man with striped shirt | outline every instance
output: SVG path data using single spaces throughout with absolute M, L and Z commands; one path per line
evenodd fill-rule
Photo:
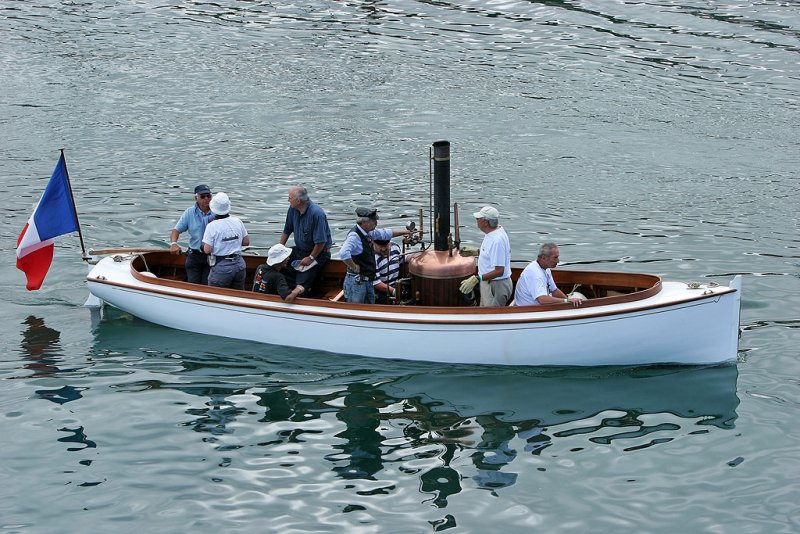
M 400 265 L 404 262 L 404 258 L 401 254 L 400 246 L 396 243 L 390 240 L 384 240 L 376 239 L 372 241 L 375 254 L 376 268 L 376 279 L 373 284 L 376 297 L 376 303 L 384 304 L 388 304 L 389 298 L 395 296 L 396 287 L 395 286 L 400 274 Z

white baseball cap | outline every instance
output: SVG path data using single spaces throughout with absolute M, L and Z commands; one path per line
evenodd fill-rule
M 473 214 L 476 219 L 499 219 L 499 213 L 497 209 L 491 206 L 484 206 L 480 211 Z
M 230 200 L 227 194 L 223 192 L 219 192 L 214 195 L 209 205 L 212 212 L 217 215 L 227 215 L 230 211 Z
M 275 244 L 268 250 L 267 265 L 272 266 L 282 262 L 291 255 L 292 251 L 291 249 L 281 244 Z

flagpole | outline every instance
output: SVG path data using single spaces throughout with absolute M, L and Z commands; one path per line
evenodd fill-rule
M 64 154 L 64 147 L 60 149 L 60 157 L 64 165 L 67 184 L 69 189 L 70 197 L 72 201 L 73 214 L 77 223 L 77 229 L 79 237 L 84 261 L 91 259 L 87 254 L 82 234 L 76 206 L 72 189 L 67 166 Z

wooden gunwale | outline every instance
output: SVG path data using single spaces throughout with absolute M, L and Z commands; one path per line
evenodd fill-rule
M 132 277 L 150 287 L 146 287 L 86 277 L 90 282 L 143 292 L 196 301 L 291 314 L 335 318 L 376 323 L 400 323 L 442 325 L 461 325 L 480 324 L 485 325 L 554 322 L 559 322 L 629 314 L 714 298 L 735 291 L 733 288 L 708 294 L 703 293 L 671 302 L 637 306 L 622 310 L 597 310 L 593 313 L 561 317 L 523 318 L 508 317 L 515 315 L 574 309 L 571 304 L 560 304 L 536 306 L 486 308 L 470 307 L 397 306 L 361 304 L 351 304 L 320 299 L 298 299 L 295 305 L 285 305 L 279 297 L 244 291 L 204 286 L 202 291 L 206 294 L 185 295 L 169 289 L 179 289 L 197 292 L 197 285 L 186 282 L 145 276 L 136 269 L 132 259 L 131 270 Z M 579 277 L 585 283 L 588 276 L 594 284 L 604 280 L 617 287 L 633 287 L 650 286 L 645 289 L 624 295 L 596 298 L 585 302 L 581 309 L 601 308 L 609 305 L 640 301 L 658 294 L 662 288 L 661 278 L 653 275 L 629 273 L 612 273 L 589 271 L 554 271 L 559 281 L 567 283 Z M 475 318 L 462 320 L 437 320 L 436 315 L 467 315 Z M 365 312 L 363 317 L 337 313 L 336 309 Z M 232 302 L 214 296 L 235 297 L 249 302 Z M 418 317 L 385 317 L 380 314 L 414 315 Z M 313 310 L 308 307 L 329 308 L 330 311 Z M 262 262 L 264 257 L 250 257 Z M 632 284 L 620 284 L 625 279 Z

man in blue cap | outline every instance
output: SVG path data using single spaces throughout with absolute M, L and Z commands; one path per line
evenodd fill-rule
M 189 234 L 189 243 L 186 253 L 185 268 L 188 282 L 207 285 L 210 268 L 206 255 L 203 251 L 202 240 L 207 224 L 215 218 L 210 209 L 212 194 L 210 188 L 203 183 L 195 187 L 195 204 L 184 211 L 170 234 L 170 253 L 175 254 L 180 254 L 182 250 L 178 242 L 179 235 L 188 230 Z
M 375 292 L 375 302 L 381 304 L 389 304 L 390 298 L 396 296 L 396 286 L 400 275 L 401 265 L 405 263 L 405 258 L 402 254 L 400 246 L 394 241 L 387 239 L 373 239 L 373 247 L 375 251 L 376 271 L 376 278 L 373 283 Z

